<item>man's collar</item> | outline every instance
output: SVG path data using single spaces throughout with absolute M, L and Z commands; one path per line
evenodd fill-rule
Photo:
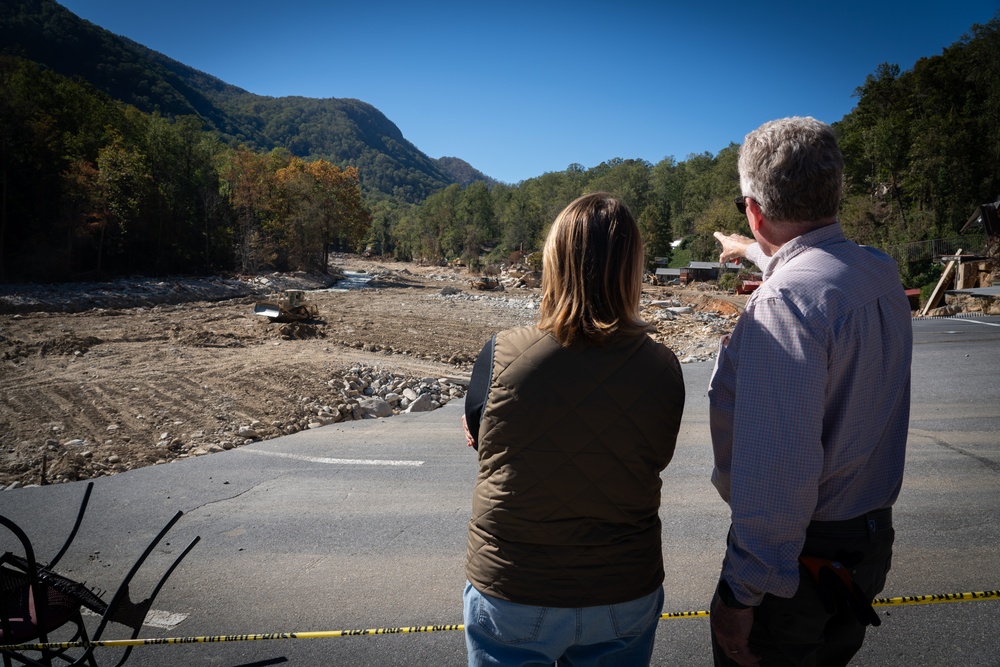
M 775 252 L 767 266 L 763 276 L 764 280 L 768 279 L 774 272 L 793 258 L 805 250 L 826 245 L 832 242 L 839 242 L 846 239 L 839 221 L 812 230 L 794 238 L 784 244 Z

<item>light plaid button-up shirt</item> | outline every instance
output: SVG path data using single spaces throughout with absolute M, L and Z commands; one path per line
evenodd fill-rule
M 844 520 L 894 504 L 901 486 L 909 416 L 912 340 L 911 315 L 894 260 L 878 251 L 847 241 L 838 222 L 810 232 L 783 245 L 768 262 L 753 245 L 750 258 L 764 263 L 764 283 L 751 296 L 730 338 L 721 342 L 709 391 L 711 427 L 715 460 L 712 481 L 731 508 L 733 530 L 722 573 L 740 602 L 756 606 L 767 592 L 782 597 L 794 596 L 799 580 L 798 560 L 810 520 Z

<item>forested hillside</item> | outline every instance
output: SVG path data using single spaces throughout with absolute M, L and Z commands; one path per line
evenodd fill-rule
M 193 273 L 236 270 L 248 273 L 266 268 L 325 271 L 329 249 L 353 250 L 364 242 L 370 217 L 363 201 L 357 168 L 338 166 L 321 159 L 303 160 L 280 148 L 263 154 L 244 147 L 233 150 L 202 130 L 201 118 L 191 115 L 169 119 L 157 114 L 145 114 L 94 89 L 84 81 L 68 79 L 23 58 L 0 56 L 0 281 L 53 281 L 105 275 Z
M 972 26 L 968 34 L 938 55 L 920 59 L 909 72 L 889 63 L 880 65 L 856 88 L 857 107 L 834 126 L 846 158 L 846 189 L 840 217 L 848 236 L 862 243 L 893 250 L 904 244 L 956 236 L 977 206 L 1000 198 L 1000 12 L 989 24 Z M 396 217 L 375 212 L 373 234 L 382 250 L 413 257 L 461 257 L 472 263 L 480 261 L 480 247 L 490 249 L 493 260 L 539 250 L 547 226 L 562 207 L 584 191 L 607 190 L 623 198 L 637 216 L 644 231 L 649 259 L 669 256 L 671 239 L 685 239 L 676 263 L 717 258 L 713 230 L 749 232 L 744 216 L 738 214 L 732 203 L 739 190 L 737 167 L 738 146 L 734 144 L 715 153 L 691 155 L 681 162 L 670 156 L 657 163 L 616 158 L 588 170 L 573 164 L 566 171 L 549 173 L 511 187 L 501 185 L 488 190 L 474 183 L 463 190 L 453 185 L 432 195 L 422 205 L 394 212 Z M 907 286 L 921 287 L 939 270 L 925 255 L 910 263 L 904 253 L 900 268 Z
M 633 210 L 643 230 L 649 258 L 712 259 L 717 253 L 713 230 L 748 231 L 731 202 L 738 193 L 737 145 L 657 162 L 615 157 L 589 169 L 577 164 L 515 184 L 494 183 L 459 158 L 431 159 L 415 148 L 387 118 L 365 102 L 344 99 L 268 98 L 251 94 L 82 21 L 51 0 L 7 1 L 0 5 L 0 203 L 0 281 L 78 279 L 84 276 L 287 269 L 324 270 L 328 250 L 343 249 L 434 262 L 461 259 L 474 268 L 530 256 L 539 250 L 547 227 L 565 204 L 586 191 L 607 190 L 622 198 Z M 954 236 L 977 205 L 996 200 L 1000 189 L 1000 17 L 986 24 L 972 26 L 969 33 L 941 54 L 921 59 L 907 72 L 890 63 L 880 65 L 856 88 L 857 107 L 835 125 L 848 164 L 841 220 L 851 238 L 881 247 Z M 925 261 L 900 265 L 907 286 L 921 286 L 935 269 Z M 685 239 L 679 251 L 670 249 L 674 239 Z
M 0 44 L 6 54 L 22 56 L 66 76 L 83 78 L 101 91 L 144 112 L 170 117 L 196 115 L 220 141 L 232 147 L 243 145 L 262 152 L 281 147 L 302 158 L 321 158 L 337 165 L 358 167 L 362 187 L 406 201 L 419 201 L 438 188 L 456 182 L 445 169 L 406 140 L 396 126 L 373 106 L 354 99 L 271 98 L 252 94 L 85 21 L 52 0 L 5 0 L 0 6 Z

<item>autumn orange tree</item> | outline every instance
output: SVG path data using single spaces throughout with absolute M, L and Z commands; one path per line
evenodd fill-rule
M 266 266 L 272 265 L 278 256 L 278 240 L 274 232 L 277 227 L 278 197 L 278 185 L 273 166 L 280 156 L 259 154 L 241 146 L 229 155 L 220 171 L 220 188 L 231 206 L 235 220 L 235 239 L 239 270 L 245 273 L 253 273 Z
M 350 166 L 343 169 L 324 160 L 316 160 L 305 165 L 305 169 L 315 179 L 317 196 L 317 222 L 322 243 L 321 266 L 324 273 L 327 266 L 329 250 L 333 248 L 340 250 L 355 251 L 367 233 L 371 222 L 371 216 L 364 203 L 360 186 L 358 169 Z
M 353 167 L 341 168 L 321 159 L 309 162 L 297 157 L 291 157 L 286 165 L 276 171 L 276 178 L 280 188 L 280 220 L 277 231 L 281 238 L 280 268 L 327 271 L 330 248 L 355 251 L 367 232 L 371 217 L 363 202 L 357 169 Z

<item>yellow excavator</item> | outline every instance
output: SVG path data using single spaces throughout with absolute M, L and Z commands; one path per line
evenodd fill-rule
M 319 313 L 317 306 L 305 300 L 304 290 L 286 290 L 284 298 L 265 301 L 260 301 L 255 304 L 254 313 L 266 317 L 273 322 L 290 322 L 307 320 L 317 318 Z

